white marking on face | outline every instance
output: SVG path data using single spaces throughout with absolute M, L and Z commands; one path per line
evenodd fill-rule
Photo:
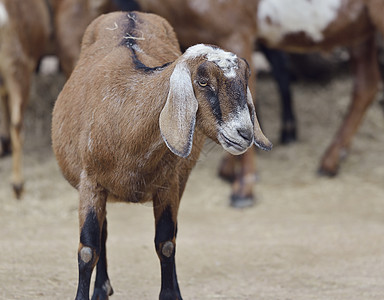
M 253 138 L 250 142 L 246 140 L 240 135 L 238 130 L 247 130 L 253 134 L 253 125 L 248 107 L 246 107 L 231 116 L 230 120 L 224 123 L 219 130 L 217 138 L 218 140 L 225 150 L 232 154 L 237 155 L 244 153 L 253 143 Z
M 343 0 L 323 0 L 319 1 L 307 0 L 261 0 L 258 7 L 258 13 L 257 17 L 258 23 L 259 36 L 272 43 L 278 43 L 285 35 L 294 33 L 303 32 L 315 42 L 319 42 L 323 40 L 323 32 L 327 27 L 337 16 Z
M 185 59 L 191 59 L 195 58 L 199 56 L 205 56 L 207 60 L 214 63 L 223 70 L 224 74 L 227 78 L 233 78 L 237 75 L 235 70 L 239 68 L 238 59 L 236 55 L 230 52 L 225 51 L 219 48 L 215 48 L 202 44 L 197 44 L 187 49 L 184 55 Z
M 4 3 L 0 2 L 0 26 L 1 26 L 5 25 L 8 21 L 9 19 L 7 11 L 5 7 Z

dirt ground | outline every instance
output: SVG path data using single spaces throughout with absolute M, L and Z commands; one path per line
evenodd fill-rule
M 207 144 L 187 186 L 180 209 L 177 254 L 177 265 L 180 286 L 184 299 L 311 300 L 359 300 L 384 299 L 384 114 L 377 100 L 370 109 L 355 139 L 350 154 L 344 162 L 339 176 L 333 179 L 318 177 L 316 173 L 320 157 L 333 136 L 348 104 L 352 80 L 347 76 L 342 76 L 325 85 L 298 83 L 293 86 L 299 125 L 299 142 L 290 146 L 278 145 L 279 117 L 279 101 L 273 81 L 266 77 L 259 81 L 258 97 L 264 132 L 276 144 L 272 152 L 264 153 L 258 152 L 257 164 L 259 179 L 255 189 L 258 199 L 257 205 L 250 209 L 236 210 L 229 207 L 230 187 L 215 175 L 223 150 L 211 142 Z M 0 160 L 0 299 L 74 299 L 77 281 L 77 250 L 79 237 L 77 223 L 77 193 L 61 176 L 50 147 L 50 115 L 54 100 L 63 82 L 62 76 L 38 76 L 26 117 L 25 162 L 26 191 L 21 201 L 14 200 L 9 184 L 10 156 Z M 154 228 L 151 205 L 108 204 L 109 231 L 108 248 L 110 279 L 115 292 L 111 299 L 157 299 L 160 286 L 160 268 L 153 244 Z

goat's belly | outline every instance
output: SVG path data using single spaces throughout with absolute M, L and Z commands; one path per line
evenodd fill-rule
M 140 176 L 135 172 L 131 172 L 129 171 L 125 173 L 124 179 L 122 176 L 118 178 L 113 176 L 103 176 L 103 178 L 100 178 L 96 181 L 108 191 L 109 196 L 107 201 L 129 202 L 138 203 L 142 203 L 149 202 L 153 200 L 153 196 L 157 193 L 158 190 L 164 189 L 164 183 L 158 182 L 154 176 Z
M 109 202 L 121 202 L 140 203 L 144 203 L 153 201 L 152 196 L 150 193 L 142 193 L 133 191 L 130 193 L 125 192 L 124 194 L 120 195 L 116 195 L 112 193 L 109 193 L 107 200 Z

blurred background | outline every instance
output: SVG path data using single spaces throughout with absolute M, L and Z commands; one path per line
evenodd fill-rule
M 263 45 L 258 43 L 253 49 L 251 62 L 256 70 L 257 82 L 254 94 L 263 130 L 275 146 L 270 153 L 256 151 L 255 158 L 256 178 L 253 186 L 254 206 L 243 209 L 230 207 L 231 185 L 219 178 L 218 171 L 224 151 L 212 141 L 207 141 L 198 163 L 189 180 L 181 205 L 179 216 L 178 247 L 176 258 L 180 288 L 185 299 L 349 299 L 383 299 L 384 237 L 384 106 L 382 80 L 336 176 L 319 176 L 318 171 L 320 160 L 340 125 L 351 101 L 354 79 L 351 72 L 349 45 L 340 45 L 328 52 L 298 53 L 279 52 L 288 79 L 296 125 L 296 139 L 282 140 L 282 116 L 281 94 Z M 0 299 L 74 299 L 77 281 L 78 222 L 77 217 L 78 194 L 62 177 L 51 149 L 51 113 L 56 99 L 66 80 L 58 53 L 48 53 L 34 69 L 23 119 L 24 137 L 23 153 L 24 191 L 20 200 L 16 200 L 11 184 L 12 156 L 8 154 L 0 157 Z M 109 221 L 108 252 L 110 277 L 115 293 L 111 299 L 157 299 L 160 287 L 160 270 L 153 243 L 154 231 L 151 204 L 139 205 L 110 203 L 107 208 Z M 99 14 L 112 10 L 143 9 L 137 2 L 120 0 L 104 6 L 96 1 Z M 378 33 L 374 38 L 377 42 L 378 61 L 382 74 L 384 69 L 384 42 Z M 200 7 L 216 2 L 231 5 L 234 11 L 243 2 L 226 0 L 207 1 L 189 0 Z M 71 5 L 91 19 L 85 0 L 71 0 Z M 7 37 L 0 28 L 0 66 L 6 58 L 1 52 Z M 164 9 L 170 5 L 181 6 L 183 1 L 164 1 L 157 3 Z M 3 87 L 5 67 L 0 67 Z M 52 2 L 48 1 L 53 9 L 58 7 Z

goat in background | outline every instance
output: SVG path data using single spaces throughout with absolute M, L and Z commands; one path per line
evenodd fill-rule
M 41 58 L 46 55 L 55 54 L 59 57 L 61 66 L 67 76 L 69 76 L 79 56 L 81 39 L 87 25 L 95 18 L 102 13 L 114 9 L 114 5 L 111 0 L 27 0 L 0 0 L 0 109 L 1 113 L 0 122 L 0 157 L 12 153 L 12 169 L 11 182 L 16 197 L 20 199 L 23 189 L 24 181 L 22 169 L 23 161 L 23 117 L 28 101 L 32 76 Z

